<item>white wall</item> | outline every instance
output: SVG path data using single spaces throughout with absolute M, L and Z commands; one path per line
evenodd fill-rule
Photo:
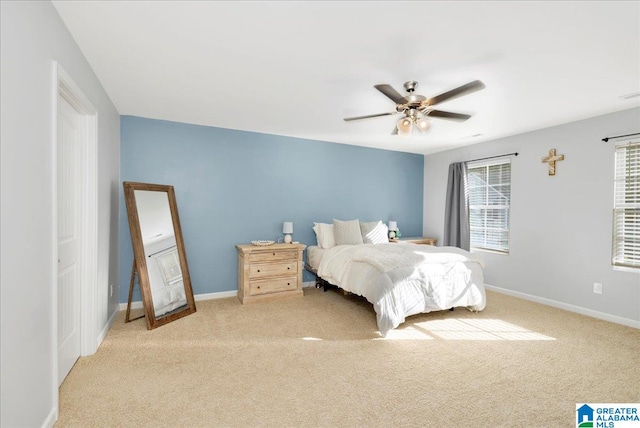
M 640 132 L 640 109 L 636 108 L 550 128 L 426 156 L 425 160 L 424 235 L 442 238 L 444 226 L 444 211 L 448 164 L 455 162 L 519 151 L 519 156 L 512 158 L 512 195 L 510 241 L 510 253 L 506 255 L 482 253 L 486 262 L 485 279 L 487 284 L 549 300 L 609 315 L 612 320 L 618 317 L 626 324 L 640 325 L 640 271 L 634 272 L 615 270 L 611 265 L 614 154 L 615 142 L 601 142 L 603 137 Z M 540 161 L 553 148 L 566 159 L 557 163 L 556 176 L 547 176 L 547 165 Z M 603 283 L 603 295 L 593 294 L 593 282 Z
M 0 343 L 0 425 L 8 427 L 52 425 L 57 413 L 57 395 L 54 383 L 53 355 L 57 348 L 52 336 L 53 308 L 57 298 L 52 293 L 55 276 L 53 240 L 55 226 L 51 217 L 54 204 L 53 183 L 54 138 L 53 133 L 54 95 L 53 61 L 58 61 L 98 111 L 98 232 L 99 236 L 97 297 L 98 301 L 97 332 L 104 332 L 110 315 L 117 310 L 117 289 L 109 299 L 109 283 L 118 284 L 117 225 L 119 178 L 119 115 L 50 2 L 1 2 L 0 4 L 1 158 L 1 188 Z

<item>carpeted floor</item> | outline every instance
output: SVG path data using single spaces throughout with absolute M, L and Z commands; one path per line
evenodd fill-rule
M 243 306 L 234 298 L 197 302 L 197 313 L 152 331 L 146 331 L 144 318 L 125 325 L 122 311 L 95 356 L 80 358 L 61 387 L 58 427 L 179 427 L 232 426 L 314 427 L 319 426 L 362 427 L 416 426 L 425 427 L 575 427 L 576 403 L 640 402 L 640 331 L 489 291 L 486 311 L 473 313 L 463 309 L 414 316 L 385 339 L 379 337 L 372 305 L 355 297 L 308 288 L 303 299 L 290 299 Z

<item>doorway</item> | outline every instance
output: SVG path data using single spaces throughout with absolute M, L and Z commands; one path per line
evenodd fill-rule
M 79 357 L 95 353 L 97 345 L 97 307 L 96 303 L 97 267 L 97 112 L 75 83 L 59 64 L 54 64 L 56 78 L 55 109 L 55 143 L 54 204 L 55 234 L 54 245 L 55 263 L 53 336 L 55 340 L 54 355 L 55 393 Z

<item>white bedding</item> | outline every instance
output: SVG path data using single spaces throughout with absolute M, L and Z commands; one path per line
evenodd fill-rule
M 324 254 L 328 249 L 321 248 L 320 246 L 308 246 L 306 250 L 307 256 L 307 264 L 316 270 L 318 269 L 320 262 Z
M 461 306 L 478 311 L 484 309 L 486 302 L 482 271 L 483 261 L 471 253 L 454 247 L 438 247 L 406 243 L 343 245 L 324 250 L 318 268 L 318 275 L 330 283 L 336 285 L 345 290 L 364 297 L 372 304 L 377 315 L 377 322 L 380 333 L 384 336 L 392 329 L 404 322 L 407 316 Z
M 182 280 L 177 283 L 172 285 L 166 286 L 152 290 L 152 298 L 154 306 L 154 310 L 156 318 L 160 317 L 187 304 L 186 295 L 183 282 Z

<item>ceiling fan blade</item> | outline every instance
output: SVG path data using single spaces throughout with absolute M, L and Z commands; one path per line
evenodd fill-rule
M 436 104 L 462 96 L 485 88 L 484 83 L 478 80 L 474 81 L 444 93 L 438 95 L 428 99 L 425 103 L 426 106 L 436 105 Z
M 364 119 L 378 117 L 397 114 L 397 112 L 387 112 L 389 113 L 384 113 L 369 115 L 354 117 L 345 118 L 342 120 L 346 121 L 350 121 Z
M 373 86 L 397 104 L 406 104 L 407 100 L 391 86 L 387 84 L 379 84 Z
M 437 110 L 425 110 L 425 114 L 430 117 L 436 117 L 440 118 L 456 120 L 461 121 L 466 121 L 472 116 L 467 114 L 454 113 L 445 111 Z

